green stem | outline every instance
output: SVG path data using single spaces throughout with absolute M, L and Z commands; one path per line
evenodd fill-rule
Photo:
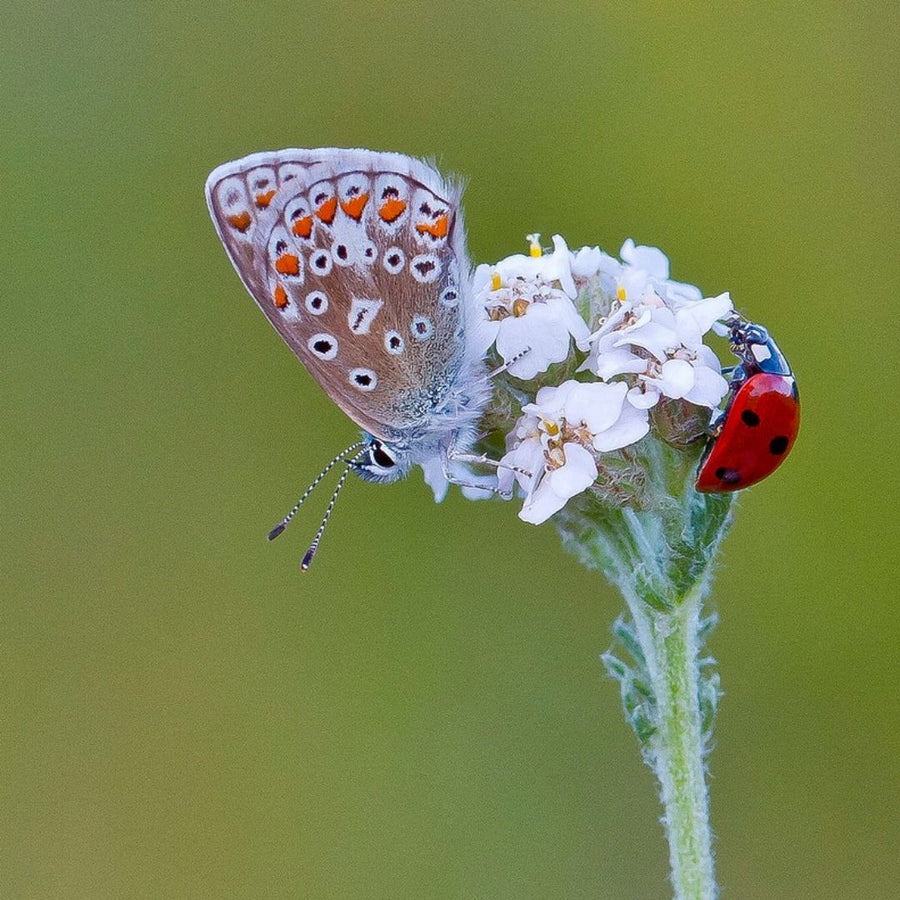
M 712 900 L 717 894 L 711 845 L 708 796 L 703 758 L 704 739 L 699 702 L 699 634 L 701 603 L 705 585 L 701 583 L 693 588 L 678 606 L 666 612 L 655 609 L 636 597 L 626 597 L 634 621 L 636 634 L 646 662 L 646 671 L 656 703 L 656 729 L 646 748 L 647 755 L 660 783 L 665 825 L 669 845 L 672 879 L 676 900 Z

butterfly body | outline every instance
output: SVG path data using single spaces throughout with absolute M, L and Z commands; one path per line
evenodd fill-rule
M 392 481 L 404 476 L 414 464 L 426 465 L 440 459 L 445 470 L 451 452 L 468 450 L 475 441 L 475 424 L 489 396 L 482 351 L 473 338 L 474 317 L 458 187 L 425 163 L 399 154 L 327 148 L 258 153 L 216 168 L 207 179 L 206 196 L 215 227 L 240 278 L 278 333 L 335 403 L 363 429 L 364 447 L 351 464 L 359 476 L 371 481 Z

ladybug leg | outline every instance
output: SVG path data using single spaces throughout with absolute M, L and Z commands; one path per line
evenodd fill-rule
M 725 419 L 726 409 L 715 409 L 712 414 L 710 421 L 707 427 L 706 434 L 708 438 L 717 438 L 721 432 Z

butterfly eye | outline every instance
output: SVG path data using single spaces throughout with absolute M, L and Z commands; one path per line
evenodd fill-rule
M 372 459 L 375 463 L 383 468 L 393 468 L 396 464 L 396 460 L 389 454 L 381 443 L 377 442 L 372 444 L 371 449 L 371 455 Z

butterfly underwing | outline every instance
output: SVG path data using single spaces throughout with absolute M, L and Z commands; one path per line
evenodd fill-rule
M 369 481 L 395 481 L 416 464 L 432 471 L 439 460 L 445 476 L 450 473 L 449 457 L 469 451 L 475 439 L 475 423 L 488 397 L 483 348 L 475 336 L 476 319 L 460 204 L 461 189 L 426 163 L 400 154 L 348 149 L 327 148 L 256 153 L 214 169 L 206 183 L 206 197 L 216 229 L 239 276 L 278 333 L 329 396 L 364 431 L 362 449 L 350 463 L 355 472 Z

